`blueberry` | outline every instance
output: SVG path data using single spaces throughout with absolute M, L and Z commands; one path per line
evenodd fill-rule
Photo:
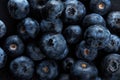
M 54 19 L 59 17 L 62 13 L 64 9 L 64 5 L 61 0 L 49 0 L 46 4 L 45 8 L 44 8 L 47 18 L 49 18 Z
M 105 26 L 99 25 L 93 25 L 89 27 L 88 27 L 85 32 L 84 35 L 86 42 L 88 45 L 95 47 L 99 49 L 103 49 L 107 43 L 108 39 L 109 41 L 110 34 L 109 30 L 104 27 Z
M 119 77 L 120 71 L 120 55 L 115 53 L 113 53 L 108 55 L 107 55 L 103 61 L 102 64 L 102 68 L 104 72 L 104 74 L 105 76 L 110 78 L 114 77 L 119 78 L 119 79 L 115 79 L 115 80 L 119 80 L 120 79 L 120 76 Z
M 93 79 L 96 78 L 98 74 L 97 68 L 94 66 L 82 60 L 79 60 L 77 61 L 72 65 L 71 72 L 72 75 L 79 77 L 79 80 L 93 80 L 91 79 L 95 80 Z
M 70 75 L 68 74 L 61 74 L 58 80 L 70 80 Z
M 7 28 L 3 21 L 1 19 L 0 22 L 0 38 L 1 38 L 6 34 L 7 30 L 6 28 Z
M 115 33 L 117 33 L 118 36 L 120 32 L 120 11 L 116 11 L 114 12 L 109 13 L 107 20 L 109 27 L 111 30 L 112 31 Z
M 14 76 L 23 80 L 24 79 L 30 80 L 32 78 L 34 70 L 34 64 L 32 60 L 27 57 L 23 56 L 16 58 L 10 63 L 10 68 L 11 72 L 15 75 Z
M 80 1 L 76 0 L 68 0 L 65 2 L 65 6 L 64 17 L 65 22 L 70 24 L 79 23 L 84 16 L 85 16 L 86 12 L 86 8 L 85 7 Z
M 0 69 L 4 67 L 6 63 L 7 59 L 7 55 L 6 54 L 2 48 L 0 48 Z
M 39 47 L 34 43 L 29 43 L 27 46 L 27 53 L 30 58 L 35 61 L 37 61 L 41 60 L 45 58 L 45 56 L 41 51 Z
M 71 25 L 67 27 L 64 31 L 65 32 L 63 32 L 67 42 L 70 44 L 74 44 L 78 42 L 79 41 L 80 41 L 82 33 L 82 30 L 80 26 L 78 25 Z
M 35 20 L 31 18 L 25 18 L 22 22 L 18 24 L 18 32 L 20 36 L 24 39 L 35 38 L 38 34 L 40 30 L 40 28 L 39 23 Z
M 90 3 L 90 8 L 92 11 L 101 15 L 104 15 L 110 10 L 111 6 L 111 0 L 91 0 Z
M 43 51 L 49 58 L 58 60 L 62 59 L 66 57 L 68 53 L 68 49 L 67 44 L 64 38 L 61 34 L 53 34 L 52 33 L 48 34 L 43 35 L 43 37 L 41 39 L 40 44 L 41 48 Z
M 28 15 L 29 11 L 29 4 L 27 0 L 9 0 L 8 3 L 8 9 L 11 16 L 16 19 L 20 19 L 24 18 Z
M 63 69 L 68 72 L 70 71 L 71 67 L 74 63 L 74 59 L 70 57 L 66 58 L 63 62 Z
M 86 15 L 84 19 L 83 20 L 83 26 L 86 28 L 93 25 L 99 25 L 106 26 L 106 23 L 104 19 L 101 15 L 95 13 L 91 13 L 91 14 Z
M 95 47 L 88 46 L 85 41 L 81 41 L 77 47 L 76 52 L 76 54 L 77 58 L 84 59 L 89 60 L 87 61 L 92 61 L 93 60 L 97 57 L 98 51 Z
M 15 57 L 21 55 L 24 51 L 24 45 L 22 41 L 19 37 L 20 36 L 14 35 L 12 35 L 8 37 L 5 42 L 5 46 L 8 53 L 9 51 L 8 55 Z
M 42 20 L 40 24 L 41 33 L 42 32 L 47 33 L 45 32 L 49 33 L 51 32 L 54 33 L 61 33 L 63 28 L 63 24 L 61 20 L 59 19 L 51 19 L 53 20 L 50 19 L 48 20 Z
M 119 37 L 115 35 L 111 35 L 108 42 L 107 43 L 104 49 L 106 52 L 117 52 L 120 48 L 120 38 Z
M 58 67 L 56 63 L 56 62 L 50 60 L 46 60 L 44 61 L 43 61 L 40 63 L 39 64 L 37 67 L 37 70 L 36 71 L 39 76 L 40 80 L 54 80 L 54 77 L 55 79 L 58 75 Z

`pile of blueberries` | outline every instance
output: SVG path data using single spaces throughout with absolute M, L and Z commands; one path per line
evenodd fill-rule
M 0 48 L 0 70 L 4 69 L 8 64 L 8 71 L 14 78 L 11 80 L 120 80 L 120 37 L 119 39 L 120 33 L 120 11 L 111 11 L 111 0 L 8 0 L 8 11 L 11 16 L 14 20 L 18 20 L 21 21 L 17 24 L 16 34 L 12 35 L 7 36 L 7 37 L 3 43 L 5 46 Z M 2 39 L 5 35 L 7 31 L 7 27 L 4 22 L 0 19 L 0 38 Z

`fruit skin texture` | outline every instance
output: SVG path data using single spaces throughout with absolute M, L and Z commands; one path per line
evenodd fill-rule
M 66 57 L 68 53 L 68 49 L 67 44 L 64 38 L 61 34 L 55 34 L 49 33 L 51 34 L 47 34 L 43 35 L 40 42 L 41 50 L 43 50 L 43 51 L 49 58 L 57 60 L 60 60 Z
M 19 57 L 14 59 L 10 64 L 10 69 L 12 73 L 13 73 L 15 77 L 22 79 L 30 80 L 32 78 L 34 70 L 34 64 L 32 60 L 27 57 L 23 56 L 21 56 Z
M 6 26 L 2 20 L 0 20 L 0 38 L 1 38 L 5 35 L 7 31 L 7 27 Z
M 120 38 L 117 36 L 113 34 L 111 34 L 111 35 L 108 42 L 107 43 L 104 49 L 106 52 L 115 52 L 119 51 L 120 47 Z
M 33 19 L 28 17 L 29 18 L 25 18 L 22 22 L 18 24 L 18 32 L 20 36 L 24 39 L 35 38 L 39 32 L 40 31 L 40 27 L 38 22 L 37 21 Z
M 5 65 L 7 60 L 7 56 L 3 49 L 1 47 L 0 49 L 0 69 L 2 69 Z
M 90 7 L 91 11 L 94 11 L 92 12 L 97 13 L 101 15 L 104 15 L 110 10 L 111 6 L 111 0 L 91 0 L 90 3 Z
M 120 11 L 113 11 L 115 12 L 110 12 L 108 15 L 107 22 L 109 26 L 108 29 L 109 27 L 111 31 L 112 31 L 118 35 L 119 35 L 120 31 Z
M 8 3 L 8 10 L 11 16 L 16 19 L 20 19 L 25 18 L 28 14 L 30 10 L 29 9 L 29 4 L 27 0 L 9 0 Z
M 70 75 L 68 74 L 63 74 L 65 73 L 61 74 L 58 80 L 70 80 Z
M 80 23 L 82 18 L 84 17 L 86 13 L 86 9 L 84 5 L 79 1 L 75 0 L 69 0 L 65 1 L 65 6 L 64 15 L 64 19 L 66 23 L 72 24 L 76 23 Z
M 106 23 L 104 19 L 101 15 L 95 13 L 91 13 L 91 14 L 86 15 L 83 20 L 83 24 L 82 25 L 86 28 L 93 25 L 99 25 L 106 26 Z
M 46 3 L 45 7 L 43 11 L 45 11 L 45 13 L 47 17 L 47 18 L 54 19 L 59 17 L 62 13 L 64 9 L 64 5 L 61 0 L 50 0 Z
M 34 43 L 29 43 L 27 46 L 27 54 L 32 60 L 37 61 L 43 60 L 46 56 L 42 53 L 40 48 Z
M 40 63 L 39 64 L 37 67 L 37 70 L 36 71 L 40 79 L 41 80 L 52 80 L 58 76 L 58 67 L 56 63 L 56 62 L 50 60 L 46 60 L 44 61 L 43 61 Z
M 63 28 L 63 24 L 61 20 L 59 19 L 48 19 L 50 20 L 46 19 L 48 20 L 42 20 L 40 24 L 40 28 L 41 32 L 46 33 L 51 33 L 49 32 L 54 33 L 61 33 Z
M 94 60 L 97 56 L 98 52 L 97 48 L 93 47 L 91 47 L 88 45 L 87 45 L 85 41 L 81 41 L 77 47 L 76 50 L 76 54 L 77 58 L 82 59 L 84 59 L 90 61 Z
M 119 66 L 120 62 L 120 55 L 115 53 L 114 53 L 107 55 L 103 61 L 102 63 L 102 67 L 105 74 L 103 74 L 107 77 L 112 78 L 117 78 L 114 80 L 119 80 L 120 78 L 119 73 L 120 75 L 120 64 Z
M 109 30 L 104 27 L 105 26 L 99 25 L 93 25 L 89 27 L 88 27 L 85 32 L 84 34 L 84 38 L 85 38 L 87 44 L 93 47 L 95 47 L 99 49 L 103 49 L 105 47 L 105 43 L 106 45 L 108 40 L 109 40 L 110 34 Z
M 8 52 L 9 52 L 8 55 L 14 57 L 20 56 L 24 51 L 24 45 L 22 41 L 19 37 L 18 35 L 12 35 L 8 37 L 5 42 L 5 47 Z
M 82 30 L 80 26 L 78 25 L 71 25 L 69 26 L 65 29 L 63 33 L 67 42 L 70 44 L 74 44 L 78 42 L 78 40 L 79 42 L 82 34 Z
M 96 78 L 98 74 L 97 68 L 94 66 L 82 60 L 79 60 L 75 62 L 72 66 L 71 70 L 71 74 L 78 77 L 79 80 L 93 80 L 91 79 L 95 80 L 92 78 Z

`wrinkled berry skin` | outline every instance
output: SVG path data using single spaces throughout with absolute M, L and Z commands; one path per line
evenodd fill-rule
M 29 9 L 29 4 L 27 0 L 9 0 L 8 3 L 8 9 L 11 16 L 16 19 L 20 19 L 25 18 L 28 14 L 30 10 Z
M 37 70 L 36 71 L 40 79 L 41 80 L 54 80 L 54 77 L 55 79 L 58 75 L 58 67 L 56 63 L 56 62 L 50 60 L 46 60 L 44 61 L 43 61 L 40 63 L 39 64 L 37 67 Z
M 102 66 L 104 73 L 105 76 L 111 78 L 117 78 L 114 80 L 119 80 L 120 78 L 119 73 L 120 75 L 120 64 L 119 66 L 120 62 L 120 55 L 115 53 L 113 53 L 108 55 L 107 55 L 103 61 L 102 64 Z
M 111 28 L 109 29 L 118 35 L 119 35 L 120 31 L 120 11 L 116 11 L 114 12 L 109 13 L 107 20 L 109 27 L 107 28 Z
M 72 75 L 77 76 L 79 80 L 80 79 L 80 80 L 92 80 L 92 78 L 96 78 L 98 74 L 97 68 L 94 66 L 82 60 L 79 60 L 77 61 L 72 65 L 71 72 Z M 94 80 L 94 79 L 93 80 Z
M 67 44 L 64 38 L 61 34 L 53 34 L 52 33 L 48 34 L 43 35 L 43 37 L 42 37 L 40 42 L 41 50 L 43 50 L 43 51 L 49 58 L 53 59 L 60 60 L 66 57 L 68 53 L 68 49 Z
M 63 33 L 67 42 L 70 44 L 74 44 L 78 42 L 78 40 L 79 42 L 82 34 L 82 30 L 80 26 L 78 25 L 72 25 L 70 26 L 69 26 L 65 29 Z
M 105 47 L 105 43 L 106 45 L 108 40 L 109 40 L 110 34 L 109 30 L 104 27 L 105 26 L 99 25 L 93 25 L 89 27 L 88 27 L 85 32 L 84 34 L 84 38 L 85 38 L 87 44 L 91 46 L 95 47 L 99 49 L 103 49 Z
M 0 38 L 1 38 L 5 35 L 7 31 L 7 27 L 6 26 L 2 20 L 0 20 Z
M 1 69 L 5 66 L 7 58 L 7 55 L 6 54 L 2 48 L 0 48 L 0 69 Z
M 62 13 L 64 9 L 64 5 L 62 1 L 60 0 L 50 0 L 46 3 L 45 7 L 43 11 L 45 11 L 46 15 L 47 18 L 54 19 L 59 17 Z
M 91 14 L 86 15 L 84 19 L 83 20 L 83 24 L 82 25 L 86 28 L 93 25 L 99 25 L 106 26 L 106 23 L 104 19 L 101 15 L 95 13 L 91 13 Z
M 49 32 L 54 33 L 61 33 L 63 28 L 63 24 L 61 20 L 59 19 L 51 19 L 53 20 L 50 19 L 48 20 L 42 20 L 40 24 L 40 28 L 41 32 L 46 33 L 51 33 Z
M 109 39 L 104 49 L 106 52 L 117 52 L 120 48 L 120 38 L 117 36 L 112 34 Z
M 21 55 L 24 51 L 24 45 L 22 41 L 19 37 L 18 35 L 12 35 L 8 37 L 5 42 L 5 47 L 7 51 L 9 56 L 11 56 L 16 57 Z
M 39 61 L 45 58 L 45 56 L 41 51 L 39 47 L 35 44 L 31 43 L 30 42 L 27 46 L 27 53 L 30 58 L 35 61 Z
M 64 19 L 66 23 L 72 24 L 81 22 L 81 19 L 85 16 L 86 12 L 86 8 L 85 7 L 80 1 L 74 0 L 68 0 L 66 1 L 65 2 L 65 6 L 64 15 Z
M 29 18 L 25 18 L 21 23 L 19 23 L 17 27 L 18 27 L 18 34 L 24 39 L 34 38 L 33 39 L 37 36 L 38 32 L 39 34 L 40 28 L 39 23 L 35 20 L 31 18 L 27 17 Z
M 14 76 L 20 79 L 30 80 L 32 78 L 34 70 L 34 64 L 32 60 L 27 57 L 23 56 L 21 56 L 19 57 L 14 59 L 10 64 L 10 68 L 11 72 L 15 75 Z
M 97 57 L 98 51 L 95 47 L 90 47 L 92 46 L 87 45 L 85 41 L 81 41 L 77 47 L 76 50 L 76 54 L 77 58 L 81 59 L 85 59 L 89 61 L 91 61 L 95 59 Z
M 91 0 L 90 3 L 90 7 L 91 11 L 94 11 L 92 12 L 97 13 L 101 15 L 104 15 L 110 10 L 111 6 L 111 0 Z

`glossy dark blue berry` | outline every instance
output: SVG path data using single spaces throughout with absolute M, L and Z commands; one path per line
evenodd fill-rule
M 117 36 L 112 34 L 109 39 L 109 40 L 106 45 L 104 49 L 106 52 L 117 52 L 120 48 L 120 38 Z
M 14 76 L 23 80 L 25 79 L 26 80 L 30 80 L 32 78 L 34 70 L 34 64 L 32 60 L 27 57 L 23 56 L 16 58 L 10 63 L 10 70 L 13 74 Z
M 111 6 L 111 0 L 90 0 L 90 7 L 91 11 L 94 11 L 92 12 L 97 13 L 101 15 L 104 15 L 110 10 Z
M 89 61 L 91 61 L 95 59 L 97 57 L 98 51 L 96 47 L 92 47 L 88 45 L 87 45 L 85 41 L 81 41 L 77 47 L 76 50 L 76 54 L 77 58 L 81 59 L 85 59 Z
M 51 34 L 46 34 L 42 36 L 40 43 L 41 48 L 43 51 L 49 58 L 58 60 L 62 59 L 66 57 L 68 53 L 68 49 L 66 41 L 62 35 L 60 34 L 55 34 L 49 33 Z
M 102 68 L 104 72 L 104 74 L 105 76 L 113 79 L 115 76 L 116 79 L 115 80 L 119 80 L 120 78 L 119 73 L 120 75 L 120 55 L 115 53 L 114 53 L 107 55 L 103 61 L 102 64 Z M 117 79 L 117 78 L 118 78 L 119 79 Z
M 5 46 L 9 56 L 11 56 L 15 57 L 21 55 L 24 51 L 24 45 L 22 41 L 19 37 L 18 35 L 12 35 L 8 37 L 5 42 Z
M 40 79 L 41 80 L 54 80 L 54 77 L 55 79 L 58 75 L 58 67 L 56 63 L 56 62 L 50 60 L 46 60 L 44 61 L 43 61 L 40 63 L 39 64 L 37 67 L 37 70 L 36 71 Z
M 40 30 L 40 28 L 39 23 L 35 20 L 31 18 L 25 18 L 22 22 L 18 24 L 18 34 L 24 39 L 35 38 L 38 34 Z
M 62 13 L 64 9 L 64 5 L 62 1 L 60 0 L 49 0 L 46 4 L 45 9 L 44 7 L 47 18 L 49 18 L 54 19 L 59 17 Z
M 63 28 L 63 24 L 61 20 L 59 19 L 51 19 L 53 20 L 50 19 L 48 20 L 42 20 L 40 24 L 40 26 L 41 32 L 48 33 L 52 32 L 53 33 L 61 33 Z
M 120 31 L 120 11 L 113 11 L 115 12 L 110 12 L 107 19 L 107 22 L 109 26 L 108 28 L 112 29 L 110 30 L 112 31 L 118 35 L 119 35 Z
M 74 44 L 78 42 L 79 41 L 80 41 L 82 33 L 82 30 L 80 26 L 78 25 L 71 25 L 69 26 L 65 29 L 63 33 L 67 42 L 70 44 Z
M 5 24 L 1 19 L 0 21 L 0 38 L 1 38 L 6 34 L 7 30 L 7 28 Z
M 40 49 L 37 45 L 33 43 L 29 43 L 27 46 L 27 54 L 31 59 L 35 61 L 39 61 L 45 58 L 46 56 L 42 53 Z
M 88 27 L 85 32 L 84 35 L 84 37 L 86 41 L 86 43 L 90 45 L 91 46 L 95 47 L 99 49 L 103 49 L 107 43 L 107 42 L 109 39 L 110 35 L 110 31 L 103 26 L 101 25 L 93 25 L 89 27 Z
M 106 26 L 106 23 L 104 19 L 101 15 L 95 13 L 91 13 L 91 14 L 86 15 L 84 19 L 83 20 L 83 27 L 87 28 L 88 27 L 94 25 L 99 25 Z
M 72 65 L 71 72 L 72 75 L 76 76 L 81 80 L 92 80 L 93 78 L 93 80 L 97 77 L 98 73 L 97 68 L 94 66 L 82 60 L 79 60 L 77 61 Z
M 64 14 L 64 18 L 65 22 L 70 24 L 79 23 L 84 16 L 85 16 L 86 12 L 86 8 L 85 7 L 80 1 L 76 0 L 69 0 L 65 1 L 65 10 L 63 14 Z
M 7 60 L 7 56 L 5 52 L 1 47 L 0 49 L 0 69 L 4 67 L 6 63 Z
M 16 19 L 20 19 L 25 18 L 28 14 L 30 10 L 29 7 L 29 2 L 26 0 L 9 0 L 8 3 L 8 9 L 11 16 Z
M 74 63 L 74 59 L 70 57 L 66 57 L 68 58 L 64 59 L 63 63 L 63 67 L 64 71 L 65 71 L 69 72 L 71 68 L 71 67 Z

